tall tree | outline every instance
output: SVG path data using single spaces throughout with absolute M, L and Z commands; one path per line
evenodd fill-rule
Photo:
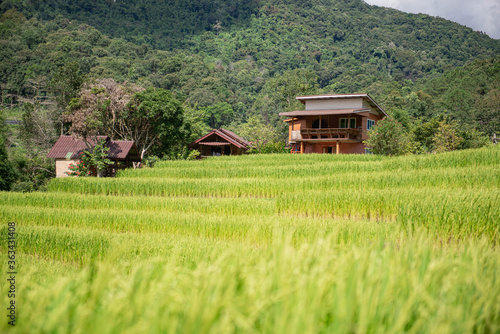
M 251 142 L 252 148 L 256 150 L 260 153 L 263 147 L 268 143 L 272 141 L 276 138 L 276 133 L 274 129 L 271 125 L 265 123 L 263 119 L 257 116 L 253 116 L 248 119 L 246 123 L 240 125 L 233 130 L 241 136 L 250 142 Z
M 122 139 L 124 136 L 122 123 L 126 121 L 123 118 L 127 116 L 125 110 L 133 95 L 143 89 L 135 85 L 127 83 L 121 85 L 117 83 L 112 79 L 104 79 L 91 84 L 86 84 L 77 97 L 71 100 L 68 110 L 63 116 L 63 120 L 71 124 L 69 129 L 71 134 L 77 137 L 85 140 L 90 139 L 98 135 L 105 135 Z
M 62 108 L 66 108 L 71 100 L 77 95 L 81 88 L 85 80 L 85 76 L 80 73 L 80 67 L 77 61 L 67 63 L 63 66 L 58 68 L 53 75 L 52 79 L 50 83 L 50 87 L 55 96 L 58 106 Z
M 142 157 L 151 150 L 161 156 L 173 149 L 179 149 L 189 138 L 190 132 L 190 125 L 185 121 L 183 108 L 180 102 L 173 97 L 171 92 L 163 89 L 158 89 L 150 88 L 145 91 L 136 93 L 131 100 L 126 109 L 124 109 L 120 118 L 119 130 L 121 137 L 130 139 L 135 141 Z
M 5 145 L 6 143 L 7 134 L 6 132 L 7 128 L 5 125 L 5 118 L 2 110 L 0 110 L 0 190 L 10 190 L 12 183 L 15 181 L 16 177 L 15 171 L 9 159 L 7 150 Z

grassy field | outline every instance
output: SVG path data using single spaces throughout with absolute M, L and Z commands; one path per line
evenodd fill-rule
M 361 333 L 500 333 L 500 149 L 495 146 L 481 149 L 431 155 L 390 158 L 371 155 L 260 155 L 236 157 L 220 157 L 198 161 L 172 161 L 159 163 L 155 168 L 123 171 L 116 179 L 70 178 L 52 180 L 46 193 L 0 193 L 1 241 L 0 247 L 2 272 L 7 273 L 7 222 L 16 222 L 17 260 L 16 302 L 18 319 L 13 330 L 5 318 L 0 324 L 0 332 L 39 333 Z M 9 304 L 8 285 L 1 284 L 2 307 Z

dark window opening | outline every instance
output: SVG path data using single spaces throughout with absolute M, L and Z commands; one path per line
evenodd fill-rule
M 320 120 L 318 119 L 314 121 L 312 125 L 312 128 L 320 128 Z M 322 119 L 321 122 L 321 128 L 328 128 L 328 124 L 326 120 Z
M 221 152 L 221 147 L 212 147 L 212 156 L 220 156 L 222 151 Z

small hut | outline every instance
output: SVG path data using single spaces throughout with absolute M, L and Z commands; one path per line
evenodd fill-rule
M 68 176 L 69 168 L 70 164 L 75 164 L 80 161 L 80 156 L 88 147 L 84 140 L 80 139 L 76 139 L 70 136 L 61 136 L 57 141 L 47 156 L 49 158 L 54 158 L 56 161 L 56 177 L 64 177 Z M 117 170 L 126 168 L 131 166 L 133 162 L 140 162 L 141 159 L 134 141 L 116 141 L 112 140 L 107 136 L 97 136 L 95 140 L 104 140 L 109 150 L 106 157 L 114 163 L 109 165 L 105 176 L 114 176 Z M 96 145 L 93 139 L 88 141 L 91 146 Z
M 232 155 L 240 155 L 245 154 L 250 145 L 249 142 L 230 131 L 221 128 L 219 129 L 210 131 L 210 132 L 196 140 L 188 146 L 191 149 L 196 149 L 201 153 L 200 157 L 202 158 L 211 156 Z

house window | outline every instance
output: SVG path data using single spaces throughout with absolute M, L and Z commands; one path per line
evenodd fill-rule
M 373 152 L 371 148 L 365 148 L 365 154 L 373 154 Z
M 340 118 L 339 120 L 340 124 L 339 128 L 356 128 L 356 118 Z
M 367 130 L 371 130 L 371 128 L 375 125 L 375 121 L 373 120 L 368 119 L 367 122 Z
M 222 151 L 221 148 L 222 147 L 212 147 L 212 156 L 221 156 Z
M 321 121 L 318 119 L 314 121 L 312 125 L 312 128 L 328 128 L 328 124 L 326 120 L 322 119 Z

